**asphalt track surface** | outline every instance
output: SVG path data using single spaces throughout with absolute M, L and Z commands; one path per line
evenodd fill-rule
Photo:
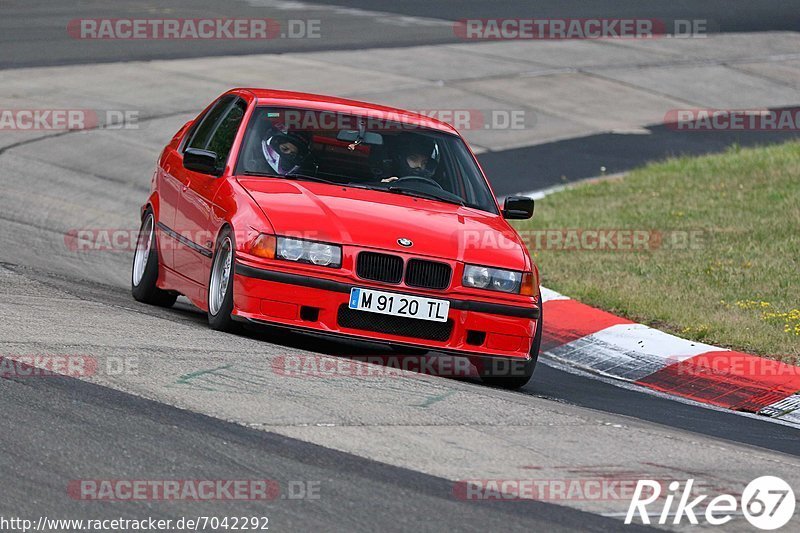
M 680 0 L 665 2 L 658 0 L 632 0 L 587 2 L 583 0 L 560 0 L 534 1 L 518 0 L 495 2 L 480 0 L 463 0 L 444 2 L 431 2 L 424 0 L 407 0 L 400 2 L 389 0 L 321 0 L 317 3 L 370 9 L 406 15 L 442 18 L 450 20 L 481 18 L 623 18 L 630 17 L 653 18 L 664 20 L 669 28 L 674 20 L 706 19 L 710 30 L 722 32 L 740 32 L 785 30 L 796 31 L 800 26 L 800 15 L 797 10 L 798 2 L 792 1 L 771 3 L 742 0 L 708 0 L 701 2 L 690 0 Z
M 800 456 L 797 429 L 677 401 L 540 364 L 533 382 L 517 394 L 489 389 L 474 381 L 429 377 L 385 383 L 348 384 L 349 389 L 272 381 L 255 396 L 224 391 L 207 402 L 197 390 L 178 391 L 152 402 L 154 381 L 173 367 L 188 371 L 207 358 L 209 366 L 231 359 L 308 352 L 341 356 L 374 352 L 375 348 L 262 330 L 231 336 L 209 332 L 203 315 L 183 304 L 167 311 L 133 303 L 127 289 L 130 254 L 89 254 L 76 258 L 52 248 L 66 229 L 87 221 L 75 211 L 82 205 L 95 226 L 118 227 L 133 216 L 146 194 L 148 176 L 126 175 L 124 167 L 115 169 L 113 182 L 100 175 L 77 176 L 35 158 L 37 146 L 98 152 L 105 140 L 94 134 L 75 142 L 72 135 L 45 140 L 0 153 L 4 193 L 0 201 L 0 314 L 3 352 L 137 353 L 154 372 L 126 382 L 89 383 L 72 378 L 0 379 L 0 397 L 4 407 L 0 433 L 1 516 L 38 516 L 43 515 L 77 518 L 214 515 L 268 515 L 277 530 L 389 531 L 398 530 L 606 531 L 621 528 L 620 522 L 559 505 L 533 502 L 465 502 L 452 498 L 452 478 L 392 464 L 391 453 L 402 455 L 407 450 L 379 443 L 380 433 L 393 424 L 408 424 L 411 434 L 429 422 L 423 412 L 376 404 L 373 415 L 363 405 L 385 396 L 389 402 L 430 388 L 457 395 L 468 411 L 458 412 L 443 426 L 445 447 L 467 449 L 459 430 L 464 422 L 488 434 L 518 423 L 533 435 L 530 454 L 545 464 L 602 465 L 613 460 L 615 438 L 604 433 L 609 425 L 636 429 L 635 444 L 653 449 L 651 455 L 630 449 L 631 464 L 661 460 L 671 466 L 683 461 L 671 455 L 697 442 L 699 456 L 708 445 L 718 450 L 719 469 L 752 469 L 772 460 L 778 475 Z M 73 479 L 229 479 L 262 477 L 280 481 L 319 480 L 323 486 L 320 500 L 252 502 L 150 502 L 116 504 L 76 501 L 66 496 L 65 485 Z M 2 67 L 110 61 L 129 56 L 124 48 L 79 48 L 30 32 L 28 47 L 3 42 Z M 329 439 L 312 435 L 298 421 L 348 420 L 349 411 L 357 412 L 358 423 L 390 454 L 380 461 L 340 450 L 346 444 L 319 446 L 308 441 Z M 29 19 L 54 27 L 82 12 L 30 2 L 2 4 L 17 9 L 0 24 Z M 730 9 L 726 1 L 724 12 L 740 18 L 741 29 L 783 29 L 795 19 L 765 8 Z M 486 166 L 548 160 L 538 146 L 522 152 L 485 154 Z M 447 18 L 449 10 L 430 11 L 432 3 L 375 3 L 369 8 Z M 512 3 L 507 13 L 485 12 L 489 3 L 463 2 L 461 16 L 525 16 L 522 3 Z M 605 153 L 618 137 L 600 137 L 558 143 L 559 154 L 570 154 L 578 142 Z M 203 53 L 162 43 L 146 57 L 189 57 Z M 400 28 L 381 44 L 421 43 L 420 38 Z M 568 429 L 563 445 L 540 450 L 548 432 Z M 572 171 L 575 177 L 589 175 L 602 160 L 589 157 Z M 441 462 L 438 449 L 420 449 L 420 465 Z M 650 157 L 644 152 L 616 164 L 622 170 Z M 504 463 L 502 454 L 474 467 L 489 477 L 487 465 Z M 507 407 L 517 407 L 532 420 L 509 420 Z M 688 464 L 683 475 L 712 476 Z M 341 42 L 341 47 L 378 44 L 362 35 L 363 43 Z M 21 40 L 22 35 L 1 31 L 2 39 Z M 762 19 L 748 15 L 747 9 L 762 9 Z M 641 141 L 631 135 L 621 152 Z M 245 47 L 219 53 L 251 53 Z M 727 483 L 742 481 L 728 471 Z M 79 9 L 98 13 L 90 2 Z M 584 421 L 601 419 L 603 428 Z M 191 3 L 206 16 L 203 3 Z
M 379 463 L 293 439 L 232 424 L 73 379 L 52 377 L 45 380 L 0 380 L 0 392 L 6 428 L 0 437 L 4 452 L 0 461 L 0 474 L 4 482 L 0 516 L 39 517 L 45 509 L 49 517 L 99 518 L 98 514 L 109 517 L 171 519 L 202 516 L 268 516 L 272 530 L 289 531 L 500 531 L 605 531 L 616 526 L 616 520 L 540 502 L 485 502 L 480 506 L 453 498 L 451 481 Z M 99 503 L 66 498 L 64 488 L 72 480 L 84 478 L 89 470 L 96 479 L 163 479 L 166 471 L 171 479 L 269 479 L 277 482 L 281 493 L 272 501 L 236 502 L 135 502 L 122 505 L 103 502 L 102 510 L 91 508 Z M 304 491 L 318 488 L 319 499 L 294 499 Z M 314 480 L 304 488 L 291 484 L 293 480 Z
M 455 42 L 451 23 L 446 21 L 410 21 L 403 17 L 386 17 L 379 21 L 371 13 L 343 12 L 325 6 L 295 9 L 283 9 L 273 6 L 290 3 L 265 0 L 235 0 L 228 2 L 216 2 L 212 0 L 161 0 L 152 3 L 124 0 L 111 3 L 94 0 L 79 2 L 53 2 L 46 0 L 11 0 L 0 3 L 0 68 L 159 59 L 367 48 Z M 136 41 L 82 40 L 71 37 L 67 31 L 68 22 L 83 18 L 270 18 L 280 23 L 283 37 L 265 40 L 235 40 L 191 41 L 169 40 Z M 320 38 L 288 38 L 288 19 L 319 21 Z
M 391 0 L 357 1 L 340 0 L 312 2 L 284 2 L 269 0 L 236 0 L 222 3 L 211 0 L 164 0 L 154 3 L 124 0 L 111 3 L 94 0 L 78 2 L 54 2 L 46 0 L 5 0 L 0 6 L 0 68 L 229 55 L 386 47 L 459 42 L 453 31 L 453 21 L 466 18 L 538 17 L 629 18 L 635 17 L 663 19 L 669 28 L 675 19 L 707 19 L 709 30 L 723 32 L 798 30 L 800 26 L 800 3 L 796 0 L 776 2 L 755 2 L 748 0 L 675 1 L 639 0 L 588 2 L 579 0 L 536 2 L 526 1 L 490 2 L 479 0 L 430 2 L 426 0 L 398 1 Z M 322 38 L 277 38 L 270 40 L 191 41 L 161 40 L 145 42 L 137 41 L 82 40 L 71 38 L 65 29 L 71 20 L 83 18 L 249 18 L 271 18 L 281 23 L 285 35 L 288 19 L 320 20 Z M 294 9 L 286 9 L 285 4 L 296 4 Z

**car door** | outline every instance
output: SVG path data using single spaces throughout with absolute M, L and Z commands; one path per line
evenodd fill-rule
M 207 139 L 220 116 L 228 107 L 232 101 L 232 97 L 227 97 L 213 103 L 196 119 L 195 123 L 187 133 L 186 138 L 180 145 L 174 148 L 168 148 L 162 156 L 156 171 L 157 186 L 159 193 L 159 211 L 158 215 L 159 231 L 159 257 L 162 264 L 170 269 L 177 270 L 174 261 L 174 251 L 182 245 L 176 227 L 176 217 L 182 189 L 187 183 L 189 179 L 183 166 L 182 152 L 188 146 L 200 139 Z
M 183 178 L 178 207 L 175 220 L 176 231 L 181 235 L 181 245 L 177 247 L 174 253 L 175 269 L 184 276 L 202 285 L 207 285 L 215 232 L 211 219 L 213 207 L 212 201 L 222 182 L 218 177 L 189 170 L 184 167 L 182 171 Z M 207 118 L 198 130 L 197 135 L 187 144 L 187 148 L 196 148 L 211 151 L 217 154 L 217 159 L 220 169 L 224 167 L 246 110 L 246 103 L 240 98 L 234 96 L 228 99 L 220 112 L 210 112 Z
M 173 252 L 178 243 L 171 231 L 174 225 L 175 217 L 180 195 L 181 182 L 173 173 L 175 168 L 179 168 L 183 165 L 173 149 L 172 153 L 166 153 L 157 167 L 156 172 L 157 187 L 159 196 L 159 204 L 157 225 L 159 251 L 159 259 L 162 265 L 174 270 Z

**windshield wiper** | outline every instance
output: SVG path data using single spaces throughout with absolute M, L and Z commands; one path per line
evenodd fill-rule
M 287 178 L 311 181 L 329 184 L 336 185 L 341 185 L 343 184 L 322 178 L 301 173 L 294 172 L 290 172 L 282 176 Z
M 291 172 L 284 175 L 278 175 L 259 172 L 251 171 L 244 171 L 243 174 L 251 176 L 255 176 L 279 178 L 302 180 L 311 181 L 335 185 L 342 185 L 342 184 L 314 176 L 304 174 L 295 172 Z
M 464 206 L 464 201 L 459 197 L 442 189 L 441 193 L 429 191 L 422 191 L 418 189 L 405 187 L 395 185 L 387 188 L 386 190 L 390 192 L 400 194 L 439 201 Z

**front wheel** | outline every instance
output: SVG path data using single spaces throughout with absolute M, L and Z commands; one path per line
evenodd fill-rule
M 212 262 L 208 287 L 208 321 L 212 329 L 223 331 L 231 331 L 236 327 L 231 315 L 233 308 L 233 282 L 235 258 L 235 244 L 231 229 L 227 227 L 221 231 L 216 244 Z
M 152 209 L 148 208 L 145 212 L 143 217 L 133 261 L 131 283 L 133 297 L 138 301 L 154 305 L 169 307 L 173 305 L 178 297 L 177 293 L 163 290 L 157 287 L 159 268 L 158 248 L 156 237 L 154 215 Z
M 538 360 L 542 336 L 543 320 L 540 306 L 540 313 L 537 323 L 534 338 L 530 352 L 530 359 L 526 361 L 497 358 L 481 358 L 477 366 L 478 371 L 484 384 L 495 387 L 514 390 L 521 388 L 531 380 Z

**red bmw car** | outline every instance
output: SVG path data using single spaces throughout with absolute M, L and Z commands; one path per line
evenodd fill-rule
M 179 131 L 162 152 L 152 180 L 152 191 L 141 211 L 142 224 L 132 269 L 132 295 L 139 301 L 170 307 L 180 293 L 207 313 L 211 328 L 228 331 L 242 321 L 469 357 L 487 383 L 516 389 L 528 382 L 536 365 L 542 333 L 541 303 L 538 272 L 517 232 L 505 220 L 532 217 L 533 199 L 509 196 L 500 207 L 473 153 L 453 127 L 429 117 L 392 108 L 326 96 L 259 89 L 234 89 L 222 95 Z

